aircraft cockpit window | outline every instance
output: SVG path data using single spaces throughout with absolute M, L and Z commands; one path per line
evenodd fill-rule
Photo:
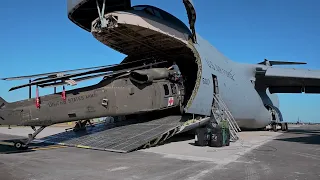
M 133 9 L 138 11 L 142 11 L 142 10 L 150 14 L 159 18 L 163 19 L 161 14 L 158 10 L 151 7 L 145 6 L 136 6 L 134 7 L 133 8 Z
M 169 89 L 167 84 L 164 84 L 163 87 L 164 87 L 165 95 L 169 95 Z
M 159 11 L 155 9 L 153 9 L 155 16 L 159 17 L 159 18 L 163 19 Z
M 136 5 L 138 6 L 133 6 L 132 8 L 137 11 L 144 11 L 151 15 L 155 16 L 159 18 L 172 23 L 175 24 L 180 27 L 187 28 L 188 28 L 183 22 L 174 16 L 162 10 L 151 6 L 145 5 Z
M 139 11 L 139 10 L 143 10 L 147 7 L 143 6 L 137 6 L 133 7 L 133 9 Z
M 155 16 L 154 11 L 153 13 L 153 9 L 149 8 L 147 8 L 143 10 L 147 11 L 146 12 L 150 14 Z

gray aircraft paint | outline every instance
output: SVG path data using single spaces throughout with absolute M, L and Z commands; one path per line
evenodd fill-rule
M 210 115 L 211 107 L 213 99 L 213 84 L 212 75 L 218 76 L 219 92 L 221 95 L 227 106 L 240 126 L 246 128 L 260 128 L 270 123 L 270 114 L 266 109 L 261 98 L 250 81 L 254 76 L 254 66 L 234 62 L 230 60 L 222 54 L 207 41 L 202 38 L 198 33 L 197 36 L 197 43 L 195 47 L 200 54 L 202 67 L 202 74 L 200 86 L 192 104 L 187 110 L 188 113 L 207 115 Z M 202 80 L 204 79 L 208 79 L 209 84 Z M 249 68 L 253 70 L 249 72 Z

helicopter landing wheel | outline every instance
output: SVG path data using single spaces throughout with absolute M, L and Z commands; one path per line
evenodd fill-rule
M 23 143 L 24 142 L 18 141 L 14 143 L 14 147 L 19 150 L 24 150 L 28 149 L 28 146 Z

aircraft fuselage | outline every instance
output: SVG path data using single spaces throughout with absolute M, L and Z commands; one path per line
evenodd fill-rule
M 219 92 L 228 108 L 231 112 L 240 127 L 245 128 L 262 128 L 270 123 L 270 114 L 264 105 L 265 104 L 256 90 L 254 85 L 255 69 L 254 65 L 241 64 L 230 60 L 221 53 L 207 41 L 203 39 L 200 35 L 197 35 L 197 44 L 194 45 L 201 57 L 202 71 L 200 84 L 197 95 L 196 95 L 192 104 L 188 109 L 187 113 L 202 114 L 210 115 L 211 107 L 213 98 L 214 86 L 213 76 L 216 76 L 218 82 Z

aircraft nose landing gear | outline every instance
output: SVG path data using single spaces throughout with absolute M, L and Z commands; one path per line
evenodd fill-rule
M 35 132 L 33 134 L 29 134 L 28 137 L 28 139 L 24 140 L 18 140 L 14 142 L 14 147 L 19 150 L 24 150 L 28 149 L 28 146 L 35 138 L 46 126 L 42 126 L 38 129 L 36 129 L 33 125 L 32 128 Z

